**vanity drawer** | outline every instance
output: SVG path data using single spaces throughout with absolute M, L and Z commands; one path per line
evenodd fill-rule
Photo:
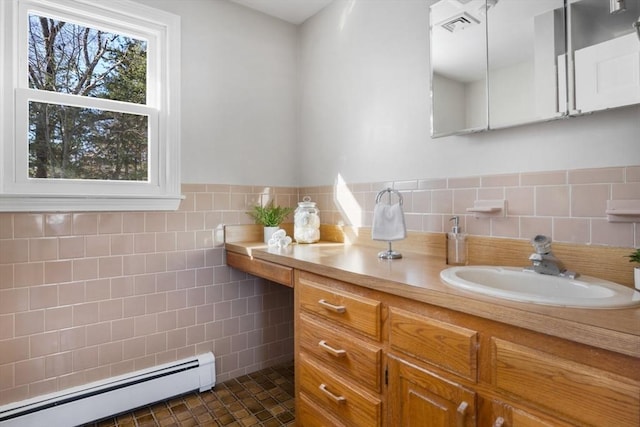
M 372 427 L 381 425 L 381 400 L 367 393 L 355 386 L 340 378 L 334 373 L 323 368 L 307 356 L 303 354 L 298 357 L 301 393 L 307 394 L 321 407 L 326 409 L 348 425 L 352 425 Z
M 370 344 L 362 340 L 346 334 L 337 330 L 326 327 L 315 321 L 309 316 L 301 314 L 297 326 L 299 333 L 299 345 L 302 350 L 311 354 L 316 358 L 324 362 L 333 369 L 337 370 L 371 390 L 379 392 L 381 387 L 381 362 L 382 352 L 381 348 Z
M 640 382 L 562 358 L 534 349 L 499 339 L 492 338 L 492 380 L 497 389 L 519 397 L 567 416 L 582 423 L 597 426 L 640 426 Z
M 249 257 L 248 256 L 228 251 L 226 252 L 227 265 L 242 271 L 291 287 L 293 287 L 292 268 L 269 262 Z
M 320 408 L 312 402 L 310 398 L 305 393 L 300 393 L 298 397 L 298 406 L 296 410 L 296 426 L 301 427 L 325 427 L 329 426 L 336 427 L 346 427 L 343 423 L 330 416 L 327 411 Z
M 299 295 L 299 304 L 301 310 L 323 317 L 379 341 L 381 324 L 381 302 L 330 287 L 330 281 L 320 276 L 306 274 L 301 276 L 296 284 L 296 290 Z
M 396 308 L 392 306 L 389 310 L 389 342 L 392 349 L 400 351 L 473 381 L 477 381 L 477 362 L 478 332 L 469 329 L 432 319 Z

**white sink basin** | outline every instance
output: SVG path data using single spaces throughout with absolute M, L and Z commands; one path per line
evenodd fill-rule
M 579 276 L 575 279 L 546 275 L 525 271 L 521 268 L 486 266 L 462 266 L 445 269 L 440 274 L 442 280 L 450 286 L 472 292 L 499 298 L 523 302 L 557 306 L 588 308 L 620 308 L 640 305 L 640 292 L 620 284 L 588 276 Z

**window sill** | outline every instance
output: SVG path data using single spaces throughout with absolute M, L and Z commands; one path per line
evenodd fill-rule
M 0 212 L 47 212 L 70 211 L 170 211 L 177 210 L 181 201 L 185 197 L 180 195 L 162 196 L 115 196 L 77 195 L 61 196 L 39 195 L 13 195 L 5 194 L 0 196 Z

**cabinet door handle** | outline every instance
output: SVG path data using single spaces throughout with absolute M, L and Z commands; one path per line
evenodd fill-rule
M 342 305 L 335 305 L 330 303 L 323 299 L 319 299 L 318 304 L 319 304 L 325 308 L 336 313 L 343 313 L 346 311 L 346 307 Z
M 464 401 L 458 406 L 458 407 L 456 411 L 456 427 L 464 427 L 465 425 L 466 413 L 468 407 L 468 403 Z
M 493 427 L 504 427 L 505 423 L 505 421 L 503 417 L 497 417 L 493 425 Z
M 332 355 L 336 357 L 342 357 L 346 356 L 346 350 L 342 349 L 336 349 L 328 345 L 326 341 L 325 340 L 321 340 L 318 344 L 320 347 Z
M 320 383 L 319 389 L 330 398 L 337 403 L 342 404 L 346 402 L 346 398 L 344 396 L 340 396 L 335 394 L 328 390 L 326 384 L 322 383 L 321 385 Z

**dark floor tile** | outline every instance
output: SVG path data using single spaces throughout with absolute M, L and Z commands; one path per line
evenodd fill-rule
M 293 362 L 276 367 L 269 368 L 218 384 L 210 391 L 191 393 L 173 398 L 101 420 L 87 424 L 83 427 L 192 427 L 196 426 L 217 427 L 282 427 L 294 425 L 294 375 Z

